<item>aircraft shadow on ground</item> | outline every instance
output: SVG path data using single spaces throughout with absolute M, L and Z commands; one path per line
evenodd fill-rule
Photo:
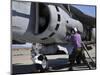
M 34 64 L 30 65 L 19 65 L 13 64 L 12 67 L 12 73 L 13 75 L 18 74 L 24 74 L 33 73 L 37 73 L 36 68 Z M 66 59 L 50 59 L 52 60 L 48 60 L 48 65 L 50 68 L 51 66 L 53 70 L 56 70 L 61 69 L 67 67 L 66 65 L 67 65 L 68 60 Z
M 48 66 L 52 68 L 52 71 L 49 70 L 45 72 L 58 72 L 58 71 L 61 72 L 61 71 L 68 71 L 68 69 L 70 65 L 69 65 L 69 62 L 68 59 L 65 59 L 66 58 L 50 59 L 50 60 L 48 60 Z M 16 64 L 12 65 L 12 73 L 13 75 L 16 75 L 16 74 L 29 74 L 29 73 L 38 73 L 35 66 L 35 64 L 32 64 L 32 65 L 15 65 Z M 84 64 L 77 65 L 76 63 L 74 66 L 75 66 L 77 67 L 80 66 L 81 69 L 81 65 L 83 68 Z M 85 67 L 84 67 L 84 70 L 85 70 Z M 64 70 L 61 70 L 61 69 L 64 69 Z M 65 68 L 65 69 L 64 68 Z
M 36 72 L 36 69 L 34 64 L 30 65 L 12 65 L 12 73 L 13 75 L 20 74 L 26 74 Z

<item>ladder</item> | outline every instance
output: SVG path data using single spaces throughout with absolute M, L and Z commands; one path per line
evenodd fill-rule
M 95 61 L 93 59 L 90 55 L 87 48 L 84 43 L 83 41 L 82 44 L 82 45 L 84 49 L 82 49 L 86 52 L 88 56 L 91 60 L 94 65 L 96 65 Z

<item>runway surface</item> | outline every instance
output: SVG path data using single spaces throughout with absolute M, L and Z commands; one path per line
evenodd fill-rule
M 36 70 L 35 66 L 31 59 L 31 54 L 30 50 L 32 49 L 14 49 L 16 50 L 12 50 L 12 70 L 13 74 L 23 74 L 34 73 L 38 73 Z M 46 56 L 48 59 L 49 70 L 45 72 L 48 72 L 46 73 L 51 72 L 55 72 L 68 71 L 69 65 L 70 67 L 68 59 L 68 55 L 64 54 L 60 54 L 58 55 L 46 55 Z M 79 65 L 75 64 L 73 68 L 75 70 L 73 71 L 84 70 L 89 70 L 89 68 L 83 63 Z M 96 63 L 96 54 L 95 47 L 93 47 L 93 49 L 88 51 L 91 56 Z M 91 65 L 92 63 L 90 59 L 86 53 L 85 53 L 87 60 Z M 94 70 L 97 68 L 93 66 L 92 69 L 93 70 Z

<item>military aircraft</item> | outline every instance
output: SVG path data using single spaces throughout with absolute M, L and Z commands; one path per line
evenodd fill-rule
M 71 5 L 67 4 L 60 4 L 44 3 L 32 2 L 28 2 L 12 1 L 12 8 L 11 12 L 12 18 L 12 26 L 11 24 L 12 32 L 12 40 L 16 42 L 17 41 L 21 43 L 25 42 L 38 43 L 46 44 L 57 43 L 67 43 L 69 42 L 65 40 L 65 37 L 70 34 L 70 29 L 76 27 L 82 36 L 82 39 L 88 41 L 90 41 L 92 38 L 93 37 L 94 42 L 95 40 L 95 38 L 96 18 L 88 15 L 84 13 L 77 8 Z

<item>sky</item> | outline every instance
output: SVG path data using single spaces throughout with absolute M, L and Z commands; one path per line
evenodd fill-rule
M 91 16 L 96 17 L 96 14 L 95 16 L 96 12 L 96 7 L 95 6 L 85 5 L 72 5 L 77 8 L 83 12 Z

